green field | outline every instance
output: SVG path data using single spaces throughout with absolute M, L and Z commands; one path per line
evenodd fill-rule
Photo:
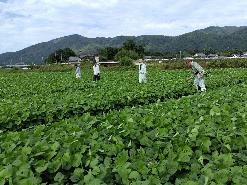
M 102 69 L 102 80 L 96 83 L 92 82 L 91 69 L 82 70 L 82 79 L 76 80 L 73 72 L 0 72 L 0 185 L 63 184 L 90 184 L 94 185 L 109 184 L 157 185 L 162 184 L 193 185 L 246 184 L 247 176 L 247 69 L 213 69 L 207 70 L 206 84 L 207 88 L 207 93 L 197 93 L 191 82 L 186 81 L 186 77 L 190 76 L 190 70 L 172 70 L 168 71 L 149 67 L 147 76 L 148 84 L 139 84 L 137 70 L 131 69 Z

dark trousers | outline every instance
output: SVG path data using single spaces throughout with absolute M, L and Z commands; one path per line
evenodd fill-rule
M 100 74 L 96 75 L 93 76 L 93 81 L 97 81 L 100 80 Z

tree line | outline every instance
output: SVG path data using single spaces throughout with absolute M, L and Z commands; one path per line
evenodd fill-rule
M 68 61 L 70 56 L 76 56 L 76 53 L 70 48 L 66 48 L 62 49 L 59 49 L 49 55 L 47 59 L 45 59 L 45 63 L 47 64 L 60 63 L 66 62 Z
M 145 48 L 143 44 L 138 44 L 133 40 L 130 39 L 125 42 L 124 42 L 122 47 L 119 48 L 115 47 L 107 47 L 100 50 L 100 52 L 101 60 L 105 61 L 110 60 L 114 60 L 118 61 L 123 65 L 131 65 L 132 61 L 135 60 L 139 59 L 144 57 L 145 52 Z
M 123 43 L 122 47 L 107 47 L 99 49 L 98 53 L 100 56 L 100 60 L 102 61 L 106 61 L 113 60 L 118 61 L 123 65 L 131 65 L 134 59 L 135 60 L 144 58 L 144 56 L 150 56 L 154 58 L 167 58 L 167 59 L 188 57 L 191 56 L 195 55 L 197 53 L 203 53 L 206 55 L 212 54 L 216 54 L 224 56 L 232 56 L 233 54 L 237 54 L 241 55 L 246 51 L 236 48 L 234 49 L 218 50 L 210 48 L 206 48 L 201 50 L 196 49 L 194 50 L 172 51 L 159 52 L 153 51 L 147 51 L 144 44 L 140 44 L 131 39 L 130 39 Z M 46 58 L 45 63 L 49 64 L 50 63 L 59 63 L 66 62 L 68 61 L 70 56 L 76 56 L 76 54 L 73 50 L 69 48 L 64 48 L 66 49 L 61 49 L 57 50 L 49 55 L 47 59 Z

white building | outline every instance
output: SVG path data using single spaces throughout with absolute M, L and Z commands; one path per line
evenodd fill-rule
M 206 55 L 203 53 L 196 53 L 194 56 L 194 57 L 199 58 L 206 58 Z
M 218 54 L 210 54 L 206 57 L 208 58 L 213 59 L 218 59 L 219 58 Z
M 73 56 L 69 57 L 69 62 L 80 62 L 82 60 L 78 57 Z

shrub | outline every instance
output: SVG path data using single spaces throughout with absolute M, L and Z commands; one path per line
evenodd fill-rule
M 139 57 L 139 56 L 136 52 L 132 50 L 127 50 L 123 49 L 121 50 L 116 54 L 115 59 L 120 61 L 121 58 L 126 57 L 127 57 L 133 60 L 137 60 Z
M 120 65 L 123 66 L 129 66 L 133 65 L 133 61 L 130 57 L 126 56 L 125 56 L 121 58 L 120 58 L 119 62 L 120 60 Z

